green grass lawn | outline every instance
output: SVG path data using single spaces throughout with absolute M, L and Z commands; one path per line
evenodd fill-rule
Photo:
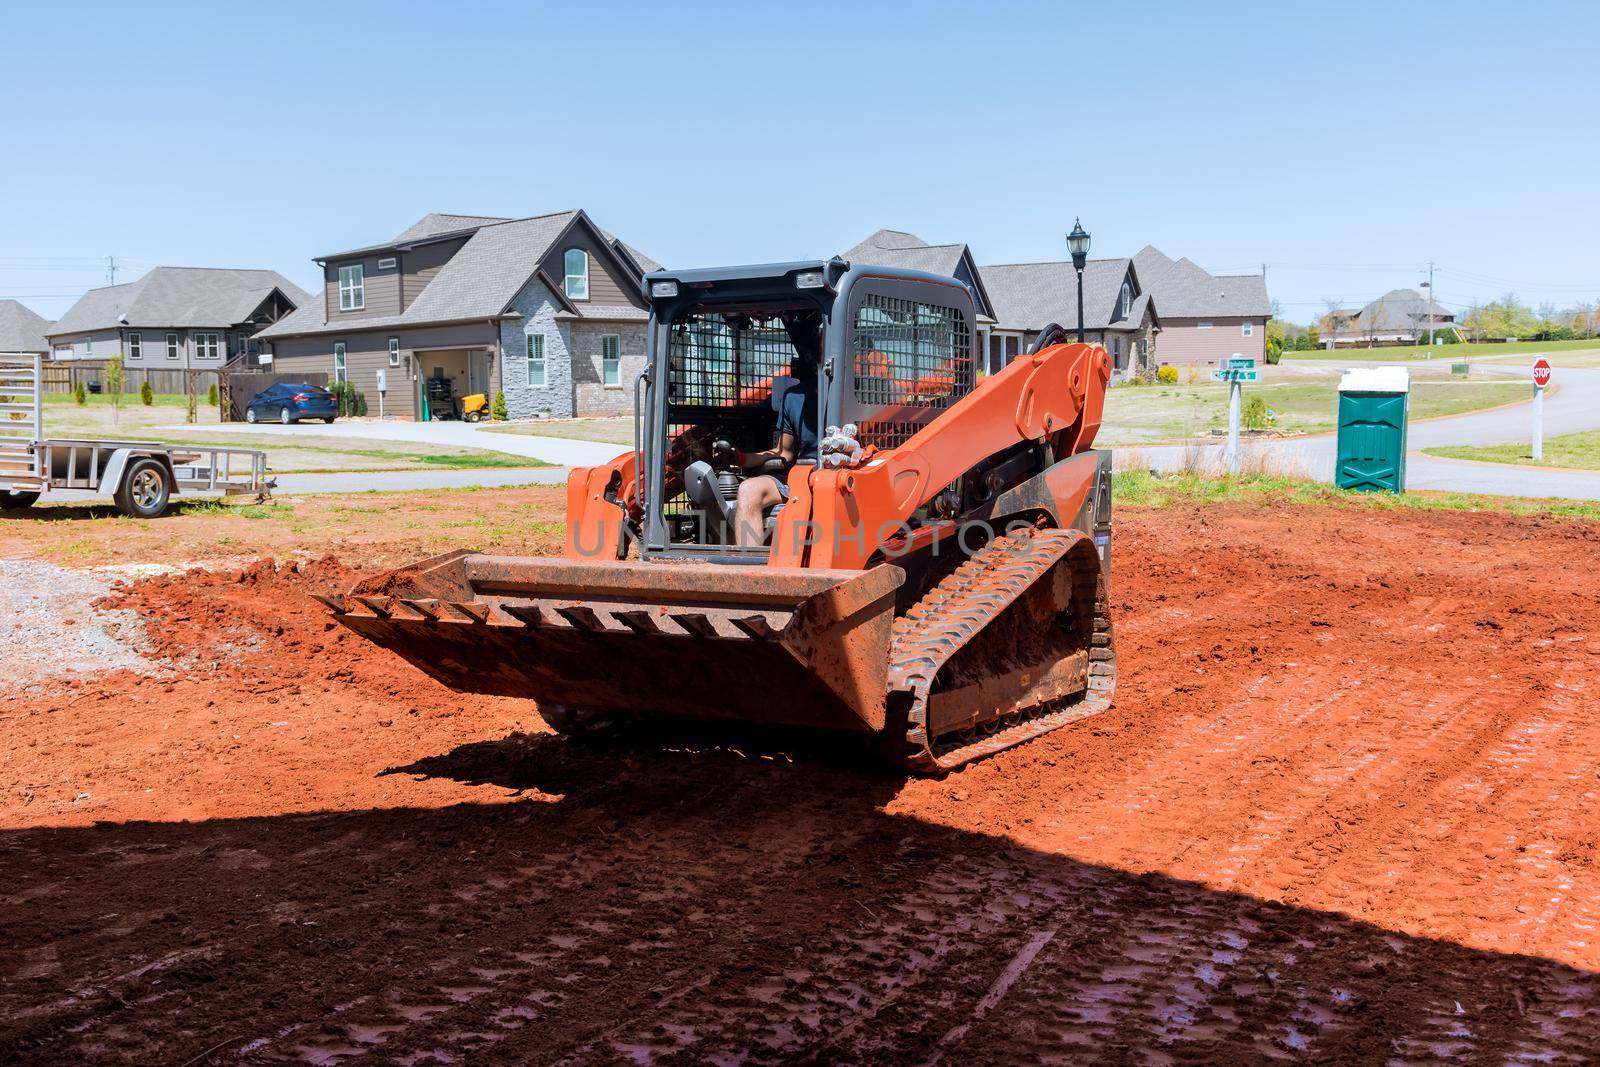
M 1285 351 L 1282 357 L 1287 360 L 1370 361 L 1394 362 L 1487 359 L 1495 360 L 1499 357 L 1514 358 L 1535 353 L 1547 354 L 1577 352 L 1600 359 L 1600 340 L 1589 339 L 1568 341 L 1489 343 L 1469 343 L 1433 346 L 1403 346 L 1372 348 L 1346 348 L 1337 350 Z
M 1228 386 L 1207 380 L 1186 384 L 1116 387 L 1108 392 L 1100 443 L 1116 446 L 1140 445 L 1206 435 L 1227 425 Z M 1261 383 L 1244 385 L 1244 397 L 1261 396 L 1277 416 L 1274 428 L 1312 433 L 1333 430 L 1338 373 L 1313 374 L 1266 368 Z M 1459 414 L 1528 398 L 1530 390 L 1520 382 L 1455 381 L 1444 376 L 1442 367 L 1440 377 L 1412 379 L 1411 419 Z
M 1600 431 L 1588 431 L 1545 439 L 1543 459 L 1533 460 L 1530 443 L 1505 444 L 1485 446 L 1446 446 L 1424 449 L 1424 453 L 1439 457 L 1497 463 L 1546 466 L 1588 470 L 1600 470 Z
M 621 417 L 603 417 L 560 419 L 542 419 L 490 425 L 486 428 L 489 432 L 550 437 L 609 443 L 629 448 L 633 446 L 634 421 L 632 415 Z

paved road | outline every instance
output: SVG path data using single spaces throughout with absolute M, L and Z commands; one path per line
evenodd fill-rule
M 563 466 L 590 465 L 608 462 L 627 450 L 626 446 L 552 437 L 494 432 L 472 424 L 457 422 L 415 422 L 407 420 L 352 419 L 326 424 L 293 425 L 228 423 L 203 427 L 205 431 L 291 438 L 310 435 L 377 441 L 391 441 L 490 450 L 539 460 Z M 176 431 L 193 431 L 194 427 L 175 426 L 162 428 Z
M 1479 445 L 1527 441 L 1531 432 L 1531 406 L 1526 404 L 1413 423 L 1408 429 L 1407 487 L 1501 495 L 1600 500 L 1600 472 L 1553 470 L 1447 460 L 1424 455 L 1421 449 L 1451 445 Z M 1600 428 L 1600 368 L 1558 370 L 1557 387 L 1545 400 L 1546 437 Z M 1324 481 L 1332 481 L 1335 459 L 1335 438 L 1330 434 L 1247 445 L 1251 453 L 1265 455 L 1273 469 L 1300 473 Z M 1139 449 L 1149 466 L 1158 470 L 1176 470 L 1188 462 L 1188 450 L 1183 445 Z M 1480 371 L 1526 381 L 1525 367 L 1478 365 Z M 1215 443 L 1201 448 L 1202 462 L 1209 466 L 1221 466 L 1223 446 Z

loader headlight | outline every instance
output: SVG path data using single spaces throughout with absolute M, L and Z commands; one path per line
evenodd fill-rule
M 657 298 L 675 298 L 678 294 L 679 290 L 677 281 L 654 281 L 651 286 L 651 296 Z
M 825 277 L 822 271 L 807 271 L 799 273 L 795 276 L 795 284 L 798 289 L 816 289 L 825 287 Z

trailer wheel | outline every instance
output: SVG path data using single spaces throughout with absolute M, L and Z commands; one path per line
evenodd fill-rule
M 0 510 L 20 510 L 28 508 L 36 502 L 41 494 L 37 491 L 23 490 L 7 490 L 0 493 Z
M 145 457 L 136 460 L 129 465 L 121 484 L 114 495 L 115 504 L 124 515 L 137 518 L 154 518 L 163 513 L 169 503 L 172 486 L 170 476 L 165 466 L 156 459 Z

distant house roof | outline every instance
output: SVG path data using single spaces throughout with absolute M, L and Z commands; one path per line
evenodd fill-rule
M 0 300 L 0 352 L 9 354 L 48 353 L 50 346 L 44 336 L 51 326 L 50 322 L 15 300 Z
M 528 218 L 484 223 L 473 230 L 463 246 L 445 262 L 408 308 L 395 315 L 341 318 L 326 322 L 323 302 L 311 301 L 260 334 L 266 339 L 495 318 L 504 314 L 519 291 L 536 275 L 538 263 L 572 226 L 586 226 L 604 241 L 606 235 L 579 209 Z M 566 301 L 556 280 L 543 278 L 570 317 L 605 320 L 643 318 L 648 316 L 638 308 L 575 304 Z M 436 216 L 442 219 L 458 219 L 462 216 Z
M 1213 275 L 1186 258 L 1174 261 L 1152 246 L 1147 245 L 1132 257 L 1144 291 L 1150 293 L 1164 318 L 1251 317 L 1266 317 L 1271 315 L 1271 304 L 1262 275 Z
M 298 308 L 311 303 L 311 296 L 275 271 L 251 269 L 156 267 L 134 282 L 87 291 L 49 330 L 47 337 L 127 326 L 133 328 L 228 327 L 242 322 L 275 290 Z
M 1428 329 L 1430 309 L 1427 296 L 1414 289 L 1393 289 L 1360 309 L 1339 309 L 1328 313 L 1325 321 L 1340 318 L 1347 320 L 1344 328 L 1334 330 L 1340 336 L 1375 334 L 1410 334 Z M 1435 303 L 1432 308 L 1432 321 L 1434 325 L 1453 325 L 1455 317 L 1453 313 Z
M 844 253 L 842 258 L 853 263 L 906 268 L 955 278 L 972 286 L 979 315 L 993 319 L 995 315 L 994 306 L 968 246 L 964 244 L 931 245 L 914 235 L 903 231 L 880 229 Z
M 1076 272 L 1070 260 L 1032 263 L 987 265 L 980 269 L 997 308 L 997 326 L 1006 329 L 1038 330 L 1052 322 L 1071 329 L 1077 322 Z M 1113 321 L 1124 280 L 1131 277 L 1137 290 L 1141 283 L 1128 258 L 1087 260 L 1084 273 L 1084 321 L 1086 329 L 1136 329 L 1151 301 L 1147 292 L 1137 296 L 1127 317 Z M 1164 306 L 1156 299 L 1155 306 L 1160 310 Z

